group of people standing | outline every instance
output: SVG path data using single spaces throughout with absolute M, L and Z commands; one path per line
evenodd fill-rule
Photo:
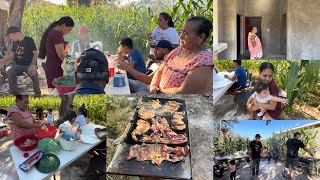
M 295 175 L 295 172 L 299 162 L 299 149 L 302 148 L 312 156 L 314 156 L 314 152 L 313 154 L 310 149 L 309 150 L 301 140 L 301 135 L 298 131 L 293 134 L 293 138 L 287 140 L 283 148 L 285 155 L 285 166 L 282 175 L 285 177 L 289 177 L 293 179 L 294 179 Z M 261 160 L 263 160 L 268 157 L 269 163 L 272 158 L 276 161 L 279 159 L 279 150 L 277 147 L 273 147 L 272 153 L 269 154 L 267 148 L 263 148 L 263 146 L 260 140 L 261 138 L 260 134 L 256 134 L 255 136 L 255 140 L 251 141 L 249 145 L 249 155 L 251 162 L 251 166 L 252 176 L 259 176 L 259 170 L 261 158 L 264 158 Z M 291 172 L 288 171 L 291 166 Z
M 182 28 L 180 35 L 174 27 L 174 22 L 169 14 L 162 12 L 158 18 L 158 25 L 151 33 L 147 33 L 147 40 L 150 44 L 150 53 L 149 58 L 159 64 L 160 68 L 156 71 L 152 72 L 147 72 L 146 62 L 140 52 L 134 48 L 133 42 L 131 38 L 124 38 L 119 43 L 117 62 L 116 67 L 127 71 L 131 93 L 164 93 L 168 94 L 187 93 L 198 93 L 203 94 L 212 91 L 213 52 L 205 44 L 212 30 L 212 22 L 202 16 L 196 16 L 188 19 Z M 8 36 L 14 43 L 12 54 L 5 56 L 4 60 L 0 60 L 0 65 L 12 59 L 14 64 L 8 74 L 10 88 L 13 94 L 20 94 L 17 86 L 16 79 L 19 74 L 25 72 L 33 79 L 35 94 L 41 95 L 37 70 L 37 59 L 47 59 L 44 67 L 49 93 L 55 88 L 52 83 L 55 78 L 63 76 L 63 70 L 61 66 L 70 50 L 64 37 L 72 31 L 75 24 L 71 17 L 66 16 L 50 24 L 42 36 L 39 51 L 36 46 L 34 40 L 30 37 L 23 35 L 18 27 L 10 27 L 8 30 Z M 78 66 L 84 66 L 76 70 L 78 81 L 88 84 L 83 85 L 74 91 L 80 94 L 103 94 L 105 86 L 109 82 L 107 57 L 102 53 L 91 49 L 89 44 L 93 41 L 88 38 L 88 28 L 82 26 L 79 31 L 79 40 L 73 43 L 71 53 L 77 52 L 82 53 L 79 57 L 78 62 Z M 89 86 L 96 86 L 91 90 Z M 94 57 L 97 62 L 92 62 Z M 86 61 L 81 64 L 81 60 Z M 90 72 L 87 71 L 90 67 Z

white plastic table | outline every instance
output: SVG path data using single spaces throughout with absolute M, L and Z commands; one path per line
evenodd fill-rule
M 233 76 L 235 72 L 229 72 L 231 73 L 225 72 L 220 72 L 216 74 L 214 71 L 213 78 L 213 106 L 225 93 L 235 82 L 236 81 L 230 81 L 230 80 L 225 78 L 224 75 L 228 75 L 232 77 Z
M 113 95 L 122 95 L 131 94 L 130 91 L 128 79 L 126 71 L 123 71 L 124 78 L 125 80 L 126 86 L 122 87 L 114 87 L 113 84 L 113 78 L 110 78 L 109 81 L 109 85 L 108 83 L 104 89 L 104 92 L 105 90 L 106 94 Z M 53 94 L 57 94 L 55 95 L 59 94 L 56 88 L 50 93 Z M 115 71 L 116 73 L 116 70 Z
M 29 171 L 25 172 L 19 168 L 19 165 L 24 162 L 27 158 L 24 158 L 23 155 L 26 151 L 22 151 L 15 146 L 10 147 L 10 153 L 12 157 L 17 173 L 20 179 L 28 179 L 33 180 L 31 179 L 37 180 L 50 178 L 52 176 L 57 172 L 58 172 L 76 160 L 89 151 L 94 147 L 101 143 L 102 141 L 97 138 L 96 137 L 97 141 L 96 140 L 94 144 L 86 144 L 82 143 L 78 146 L 76 150 L 72 151 L 65 151 L 61 149 L 58 153 L 51 153 L 56 155 L 60 160 L 60 166 L 56 171 L 49 174 L 45 174 L 40 172 L 33 166 Z M 30 156 L 29 157 L 35 153 L 36 152 L 40 150 L 38 147 L 28 152 Z M 91 126 L 92 130 L 95 128 L 105 128 L 102 126 L 90 124 L 89 126 Z M 91 133 L 90 131 L 90 136 L 95 136 L 94 132 L 93 130 Z

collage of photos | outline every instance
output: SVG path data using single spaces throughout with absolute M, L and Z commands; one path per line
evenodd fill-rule
M 316 0 L 0 0 L 0 180 L 188 180 L 320 180 L 320 50 L 320 36 L 317 35 L 320 29 L 320 1 Z

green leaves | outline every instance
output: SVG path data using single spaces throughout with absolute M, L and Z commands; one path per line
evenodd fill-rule
M 106 113 L 107 100 L 106 95 L 90 95 L 84 96 L 80 95 L 76 95 L 73 102 L 74 108 L 74 109 L 77 113 L 79 107 L 83 104 L 85 104 L 85 106 L 88 111 L 88 117 L 90 121 L 90 122 L 101 125 L 106 125 L 107 111 Z M 29 110 L 34 111 L 38 108 L 42 108 L 45 110 L 51 108 L 54 110 L 58 111 L 59 107 L 60 107 L 61 99 L 59 96 L 42 96 L 39 98 L 29 97 Z M 0 99 L 0 107 L 9 110 L 10 106 L 15 105 L 15 96 L 5 96 L 1 98 Z

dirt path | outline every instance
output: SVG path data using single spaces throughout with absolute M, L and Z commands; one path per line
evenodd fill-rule
M 260 175 L 257 177 L 252 177 L 251 175 L 251 171 L 250 164 L 248 163 L 243 163 L 238 167 L 237 168 L 237 175 L 236 179 L 239 180 L 289 180 L 282 176 L 283 168 L 285 166 L 281 163 L 270 163 L 270 164 L 266 161 L 264 161 L 260 163 Z M 300 172 L 299 172 L 295 174 L 297 175 L 295 180 L 314 180 L 318 178 L 312 178 Z M 229 179 L 229 174 L 227 171 L 224 175 L 225 180 Z
M 212 179 L 213 175 L 212 162 L 212 139 L 213 135 L 212 120 L 212 101 L 209 97 L 201 96 L 194 96 L 180 95 L 170 96 L 159 96 L 157 97 L 182 99 L 186 100 L 190 130 L 191 147 L 192 159 L 192 175 L 193 179 L 197 180 L 208 179 Z M 110 162 L 116 149 L 118 140 L 112 139 L 108 139 L 107 150 L 108 155 L 109 159 L 107 157 L 107 163 Z M 107 175 L 107 179 L 115 180 L 124 179 L 128 179 L 128 176 L 123 176 Z M 135 100 L 132 101 L 135 103 L 140 99 L 140 96 L 135 96 Z M 111 119 L 114 116 L 110 115 Z M 132 115 L 134 110 L 132 109 Z M 127 119 L 126 122 L 130 122 Z M 149 97 L 154 97 L 153 95 Z

